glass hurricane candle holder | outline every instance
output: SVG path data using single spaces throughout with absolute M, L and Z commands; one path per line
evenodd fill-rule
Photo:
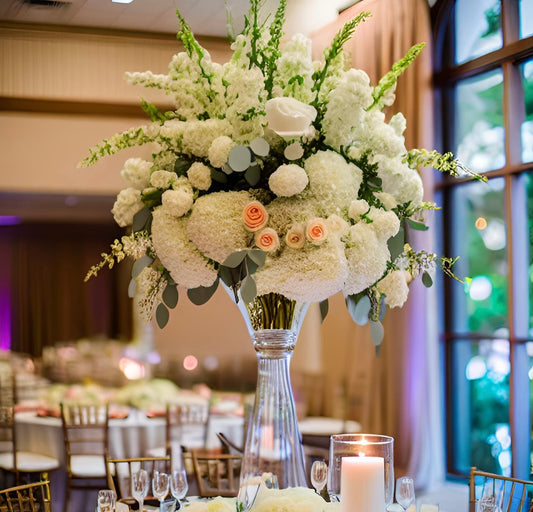
M 328 491 L 331 501 L 340 501 L 342 512 L 365 512 L 369 510 L 384 510 L 393 500 L 394 479 L 393 446 L 394 441 L 393 437 L 371 434 L 340 434 L 331 436 L 330 445 L 330 468 L 328 476 Z

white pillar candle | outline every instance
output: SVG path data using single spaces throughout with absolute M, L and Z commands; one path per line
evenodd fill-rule
M 383 512 L 385 508 L 384 485 L 384 459 L 381 457 L 353 456 L 355 457 L 342 457 L 341 468 L 341 481 L 340 490 L 341 512 Z

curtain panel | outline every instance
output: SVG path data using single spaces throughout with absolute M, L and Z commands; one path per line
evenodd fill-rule
M 362 328 L 340 317 L 340 308 L 332 308 L 330 314 L 338 319 L 324 324 L 322 334 L 325 339 L 332 336 L 341 336 L 344 340 L 345 376 L 348 400 L 353 396 L 358 404 L 359 417 L 364 431 L 392 435 L 395 439 L 395 463 L 398 475 L 408 473 L 414 477 L 418 488 L 427 488 L 443 479 L 444 467 L 441 426 L 440 385 L 436 323 L 436 302 L 433 290 L 427 291 L 418 280 L 411 284 L 410 297 L 402 310 L 388 310 L 384 321 L 385 337 L 378 357 L 370 340 L 368 328 Z M 367 72 L 373 85 L 391 69 L 393 63 L 401 59 L 413 44 L 427 42 L 423 52 L 399 79 L 396 91 L 396 100 L 387 115 L 400 111 L 407 118 L 406 147 L 433 148 L 431 28 L 427 0 L 363 0 L 341 13 L 338 19 L 312 35 L 314 59 L 321 59 L 325 49 L 345 23 L 364 11 L 370 11 L 371 17 L 358 26 L 353 37 L 344 47 L 351 57 L 351 65 Z M 415 249 L 423 243 L 426 248 L 431 246 L 428 233 L 409 233 L 409 241 Z M 432 171 L 423 170 L 425 200 L 431 201 L 433 193 Z M 338 324 L 334 334 L 331 327 L 336 324 Z

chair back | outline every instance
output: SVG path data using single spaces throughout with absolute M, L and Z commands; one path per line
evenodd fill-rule
M 127 502 L 133 500 L 131 485 L 132 475 L 141 469 L 145 469 L 147 471 L 151 481 L 154 471 L 160 471 L 170 474 L 171 470 L 171 460 L 170 456 L 165 456 L 161 457 L 146 457 L 119 459 L 106 458 L 106 462 L 108 487 L 116 492 L 117 499 Z M 149 493 L 151 493 L 151 485 Z M 147 499 L 151 499 L 148 495 Z
M 72 404 L 61 403 L 61 415 L 65 444 L 67 464 L 67 469 L 70 470 L 70 462 L 73 456 L 80 455 L 98 455 L 107 456 L 108 450 L 108 430 L 109 412 L 108 405 L 94 405 Z
M 4 489 L 0 491 L 0 510 L 10 512 L 51 512 L 50 484 L 49 480 L 46 480 L 38 482 Z
M 504 476 L 481 471 L 472 466 L 470 473 L 469 484 L 469 512 L 479 512 L 497 510 L 504 512 L 525 512 L 533 510 L 533 504 L 532 500 L 533 492 L 533 482 Z
M 186 405 L 172 404 L 167 404 L 166 409 L 166 455 L 171 455 L 173 445 L 176 447 L 183 445 L 183 428 L 187 425 L 192 425 L 201 426 L 203 429 L 202 440 L 204 448 L 207 440 L 209 417 L 209 408 L 207 404 L 190 404 Z
M 16 434 L 14 412 L 14 406 L 0 406 L 0 453 L 11 453 L 13 457 L 13 464 L 12 468 L 17 472 L 16 447 Z
M 238 455 L 201 453 L 196 450 L 192 450 L 191 455 L 198 489 L 199 497 L 206 497 L 219 496 L 232 497 L 237 496 L 239 491 L 240 477 L 240 470 L 242 462 L 242 456 Z

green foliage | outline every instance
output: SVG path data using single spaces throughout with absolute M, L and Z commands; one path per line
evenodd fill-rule
M 395 86 L 399 77 L 410 65 L 423 49 L 426 43 L 420 43 L 411 47 L 403 58 L 393 64 L 391 70 L 382 77 L 376 87 L 374 87 L 373 96 L 373 103 L 369 106 L 367 110 L 371 109 L 378 104 L 388 90 Z
M 337 33 L 334 38 L 330 47 L 324 49 L 324 63 L 322 67 L 313 74 L 313 79 L 314 83 L 312 89 L 316 94 L 315 98 L 312 104 L 317 110 L 318 114 L 317 119 L 317 123 L 323 115 L 324 105 L 319 102 L 319 92 L 328 74 L 329 66 L 341 52 L 344 45 L 350 38 L 353 34 L 356 28 L 360 23 L 365 21 L 371 14 L 365 11 L 346 23 Z

